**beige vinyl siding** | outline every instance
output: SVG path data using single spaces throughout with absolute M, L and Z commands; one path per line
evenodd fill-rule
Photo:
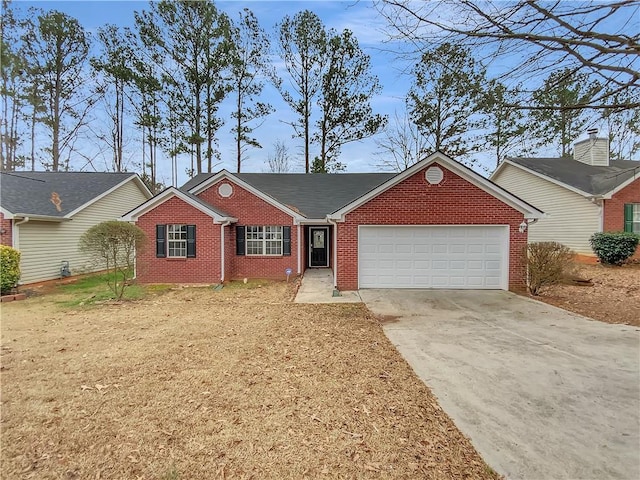
M 69 261 L 71 273 L 75 275 L 102 269 L 100 265 L 96 265 L 93 259 L 79 251 L 78 242 L 82 234 L 92 226 L 106 220 L 115 220 L 148 199 L 133 180 L 123 185 L 91 205 L 77 213 L 72 220 L 59 223 L 35 221 L 30 221 L 17 227 L 18 248 L 21 252 L 21 283 L 23 284 L 59 278 L 62 261 Z
M 569 247 L 577 253 L 586 254 L 593 254 L 588 240 L 592 234 L 601 230 L 601 219 L 600 207 L 585 197 L 514 166 L 507 164 L 491 180 L 519 197 L 545 212 L 547 216 L 529 227 L 528 242 L 549 241 L 557 241 Z

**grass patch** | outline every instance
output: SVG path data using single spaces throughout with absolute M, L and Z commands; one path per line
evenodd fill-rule
M 70 298 L 56 302 L 62 306 L 69 307 L 88 306 L 105 302 L 114 299 L 115 295 L 109 288 L 107 282 L 113 277 L 109 274 L 104 273 L 83 277 L 72 283 L 65 284 L 58 287 L 58 293 Z M 143 285 L 133 284 L 126 287 L 122 300 L 127 301 L 139 300 L 151 295 L 159 295 L 169 290 L 172 285 Z

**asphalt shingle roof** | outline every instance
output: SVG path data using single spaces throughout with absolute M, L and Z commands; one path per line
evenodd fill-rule
M 357 173 L 323 174 L 279 173 L 242 173 L 233 175 L 260 191 L 268 195 L 277 201 L 308 218 L 323 218 L 328 214 L 336 211 L 372 190 L 396 175 L 388 173 Z M 208 179 L 215 174 L 200 174 L 182 186 L 181 190 L 187 191 Z
M 509 158 L 508 160 L 528 169 L 592 195 L 602 195 L 609 192 L 632 177 L 640 171 L 640 161 L 621 160 L 617 161 L 611 161 L 609 166 L 593 166 L 582 163 L 569 158 Z
M 37 216 L 63 217 L 136 174 L 132 173 L 61 172 L 7 172 L 0 174 L 0 205 L 5 209 L 14 214 L 25 214 Z M 60 212 L 52 200 L 54 192 L 59 199 Z

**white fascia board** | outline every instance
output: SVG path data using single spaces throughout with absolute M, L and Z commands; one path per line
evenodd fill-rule
M 294 219 L 294 223 L 298 223 L 306 220 L 306 218 L 278 201 L 247 183 L 241 180 L 226 170 L 221 170 L 221 171 L 189 190 L 189 193 L 197 195 L 222 179 L 226 179 L 248 191 L 269 204 L 289 215 Z
M 14 214 L 11 212 L 0 206 L 0 211 L 3 215 L 5 219 L 12 219 L 14 218 Z
M 133 174 L 121 182 L 99 195 L 93 198 L 89 201 L 65 215 L 66 218 L 70 218 L 82 210 L 86 208 L 100 200 L 113 192 L 122 186 L 131 181 L 137 181 L 138 186 L 143 192 L 147 198 L 151 198 L 152 194 L 140 179 L 137 174 Z
M 437 163 L 490 194 L 524 214 L 525 218 L 542 218 L 544 213 L 473 171 L 463 166 L 441 152 L 435 152 L 387 181 L 381 185 L 337 211 L 327 216 L 328 220 L 343 221 L 346 214 L 357 208 L 406 179 L 432 164 Z
M 324 218 L 320 218 L 316 219 L 306 218 L 301 219 L 298 223 L 302 225 L 313 225 L 317 224 L 328 225 L 330 224 L 326 217 Z
M 14 220 L 27 218 L 31 221 L 36 220 L 34 221 L 55 222 L 59 223 L 69 221 L 73 219 L 66 217 L 61 217 L 42 215 L 35 215 L 27 213 L 17 213 L 12 215 Z
M 138 218 L 154 208 L 160 205 L 174 196 L 179 198 L 188 204 L 199 210 L 207 215 L 212 217 L 215 223 L 228 222 L 237 222 L 237 218 L 231 217 L 223 216 L 206 207 L 198 202 L 193 201 L 193 199 L 186 195 L 175 187 L 169 187 L 162 192 L 123 216 L 119 219 L 123 221 L 137 221 Z

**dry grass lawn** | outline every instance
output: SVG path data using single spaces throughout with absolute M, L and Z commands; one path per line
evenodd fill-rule
M 361 305 L 300 305 L 291 303 L 292 285 L 282 284 L 232 284 L 217 293 L 210 288 L 185 288 L 135 302 L 71 308 L 60 305 L 61 296 L 54 294 L 2 305 L 1 358 L 1 479 L 65 479 L 348 478 L 497 478 L 384 336 L 378 321 Z

